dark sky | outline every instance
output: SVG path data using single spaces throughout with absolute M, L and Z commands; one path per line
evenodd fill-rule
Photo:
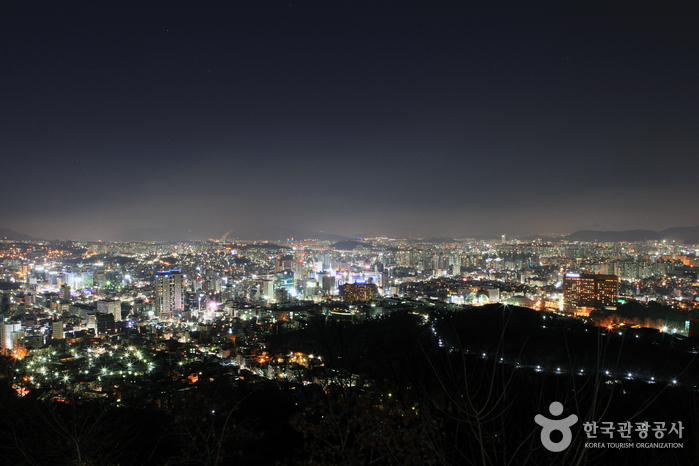
M 695 2 L 470 2 L 460 1 L 282 2 L 249 0 L 218 2 L 4 2 L 0 8 L 0 145 L 3 197 L 0 226 L 43 238 L 117 239 L 133 230 L 182 226 L 204 236 L 268 234 L 278 228 L 355 235 L 456 235 L 566 233 L 581 229 L 611 230 L 699 225 L 699 5 Z

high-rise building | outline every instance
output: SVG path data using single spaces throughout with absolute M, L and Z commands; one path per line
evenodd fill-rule
M 312 298 L 318 294 L 318 289 L 319 289 L 317 280 L 313 278 L 307 279 L 305 284 L 304 291 L 304 298 L 308 299 Z
M 64 339 L 64 324 L 62 319 L 52 322 L 52 338 L 55 340 Z
M 98 271 L 93 274 L 93 284 L 97 284 L 95 285 L 100 288 L 104 288 L 106 286 L 107 282 L 107 277 L 105 272 L 103 271 Z
M 275 298 L 274 291 L 274 281 L 270 279 L 262 279 L 259 283 L 259 293 L 263 300 L 269 301 Z
M 115 329 L 114 319 L 113 314 L 97 314 L 95 317 L 95 329 L 97 334 L 100 335 L 111 333 L 113 333 Z
M 295 286 L 294 273 L 291 271 L 285 270 L 275 274 L 275 279 L 274 288 L 277 289 L 284 288 L 287 292 L 289 296 L 295 296 Z
M 176 311 L 182 311 L 184 307 L 183 288 L 183 275 L 181 270 L 173 270 L 169 271 L 164 271 L 156 273 L 155 282 L 155 311 L 158 316 L 164 313 L 171 314 Z
M 13 349 L 14 344 L 13 333 L 21 332 L 22 328 L 22 322 L 6 321 L 4 322 L 0 322 L 0 350 L 4 353 L 8 351 Z
M 82 288 L 91 288 L 93 285 L 93 273 L 91 272 L 82 272 L 81 275 L 81 280 Z
M 581 274 L 569 273 L 564 276 L 563 287 L 565 303 L 575 308 L 598 308 L 602 307 L 615 306 L 617 302 L 618 290 L 618 277 L 614 275 L 590 274 Z
M 105 314 L 109 314 L 113 315 L 115 321 L 121 321 L 121 302 L 118 300 L 110 299 L 106 299 L 97 302 L 97 309 L 98 313 Z
M 288 255 L 286 256 L 281 256 L 277 257 L 275 264 L 275 273 L 282 272 L 286 270 L 291 270 L 293 267 L 293 257 Z
M 342 285 L 342 297 L 343 301 L 351 302 L 362 301 L 368 301 L 376 297 L 378 293 L 376 285 L 372 284 L 355 283 L 353 284 L 346 284 Z
M 322 286 L 323 292 L 327 294 L 331 294 L 335 286 L 335 276 L 329 276 L 327 275 L 322 277 Z
M 61 286 L 61 299 L 66 301 L 70 301 L 71 299 L 71 289 L 70 285 L 66 284 L 65 284 Z

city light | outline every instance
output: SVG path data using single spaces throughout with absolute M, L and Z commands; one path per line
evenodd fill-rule
M 514 237 L 504 244 L 469 239 L 440 245 L 381 237 L 364 239 L 369 244 L 336 251 L 330 242 L 289 240 L 278 246 L 253 242 L 237 247 L 236 264 L 220 242 L 142 243 L 88 243 L 74 253 L 87 263 L 78 269 L 74 261 L 54 259 L 30 286 L 31 271 L 14 274 L 25 285 L 7 300 L 13 314 L 2 323 L 9 357 L 11 382 L 17 394 L 41 387 L 62 403 L 101 402 L 105 405 L 138 408 L 142 396 L 152 397 L 154 408 L 167 412 L 183 400 L 203 400 L 218 389 L 242 393 L 262 385 L 295 394 L 303 386 L 315 386 L 326 404 L 348 387 L 361 387 L 356 396 L 375 393 L 367 402 L 367 413 L 381 412 L 385 423 L 398 415 L 409 429 L 411 416 L 441 416 L 419 408 L 413 395 L 423 389 L 410 383 L 396 385 L 392 363 L 405 360 L 422 379 L 481 376 L 484 369 L 489 377 L 513 377 L 511 397 L 518 397 L 518 383 L 553 383 L 582 395 L 601 374 L 603 385 L 622 400 L 640 396 L 639 386 L 661 399 L 656 390 L 689 391 L 697 384 L 689 371 L 679 374 L 672 369 L 693 359 L 697 351 L 685 342 L 697 330 L 687 316 L 698 309 L 692 299 L 676 300 L 677 295 L 697 293 L 696 282 L 668 273 L 652 274 L 695 259 L 674 249 L 643 243 L 623 253 L 617 245 L 521 242 Z M 72 294 L 62 286 L 78 273 L 91 287 Z M 105 261 L 99 268 L 82 256 L 90 248 Z M 221 416 L 219 398 L 201 409 Z M 21 261 L 8 263 L 7 271 L 27 265 Z M 22 293 L 31 293 L 34 301 L 19 302 Z M 679 363 L 665 365 L 654 362 L 664 357 Z M 458 370 L 446 373 L 442 360 Z M 600 345 L 614 349 L 600 356 Z M 614 352 L 620 344 L 624 346 L 622 358 Z M 293 400 L 292 407 L 313 402 Z M 615 336 L 634 335 L 633 341 Z M 652 261 L 645 257 L 669 257 Z

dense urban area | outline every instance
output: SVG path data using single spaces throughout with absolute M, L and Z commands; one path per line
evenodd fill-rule
M 15 464 L 222 464 L 237 459 L 268 464 L 491 464 L 515 457 L 515 464 L 549 462 L 552 454 L 541 447 L 533 417 L 556 399 L 581 420 L 566 460 L 583 464 L 620 459 L 623 448 L 598 450 L 589 446 L 592 422 L 663 422 L 666 431 L 646 431 L 652 438 L 681 443 L 683 448 L 624 451 L 624 458 L 685 459 L 694 457 L 699 442 L 696 428 L 699 331 L 699 247 L 672 241 L 586 242 L 551 239 L 509 240 L 504 236 L 495 241 L 441 238 L 404 240 L 382 237 L 332 241 L 290 239 L 273 243 L 218 240 L 174 243 L 138 243 L 6 240 L 0 244 L 3 417 L 0 456 Z

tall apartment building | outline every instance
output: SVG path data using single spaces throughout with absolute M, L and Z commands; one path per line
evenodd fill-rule
M 23 335 L 21 322 L 9 321 L 0 322 L 0 351 L 4 354 L 5 352 L 13 349 L 16 340 Z
M 356 283 L 354 284 L 344 284 L 341 289 L 342 300 L 347 302 L 368 301 L 375 298 L 378 294 L 376 285 L 372 284 L 362 284 Z
M 52 322 L 52 338 L 55 340 L 63 339 L 65 338 L 64 327 L 64 323 L 62 319 L 55 321 Z
M 95 328 L 97 335 L 102 335 L 106 334 L 113 333 L 115 329 L 114 317 L 113 314 L 95 314 Z
M 155 282 L 155 310 L 157 317 L 164 313 L 169 314 L 176 311 L 182 311 L 184 307 L 183 284 L 183 275 L 180 270 L 173 270 L 169 271 L 164 271 L 156 273 Z
M 121 321 L 121 301 L 112 299 L 106 299 L 97 302 L 97 309 L 98 313 L 105 314 L 109 314 L 113 315 L 115 321 Z
M 564 276 L 563 287 L 565 303 L 575 308 L 597 308 L 609 306 L 616 306 L 618 294 L 618 277 L 615 275 L 591 274 L 579 274 L 569 273 Z

